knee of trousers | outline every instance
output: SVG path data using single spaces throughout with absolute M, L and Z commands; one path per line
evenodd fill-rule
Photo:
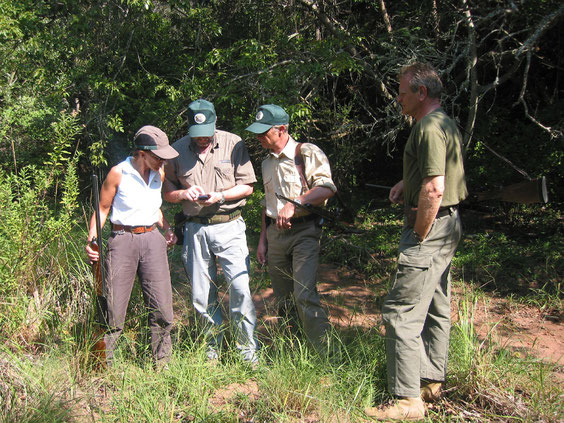
M 163 328 L 172 327 L 174 318 L 172 307 L 170 309 L 160 310 L 156 310 L 149 313 L 149 324 L 157 325 Z

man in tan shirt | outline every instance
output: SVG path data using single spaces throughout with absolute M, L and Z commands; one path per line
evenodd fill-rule
M 249 287 L 249 256 L 245 232 L 246 226 L 240 212 L 248 197 L 253 191 L 253 185 L 256 180 L 246 147 L 241 138 L 235 134 L 215 129 L 216 115 L 213 104 L 205 100 L 196 100 L 189 105 L 188 110 L 190 127 L 188 135 L 175 142 L 172 146 L 179 153 L 178 157 L 168 162 L 165 168 L 166 179 L 163 190 L 165 200 L 174 203 L 181 202 L 184 213 L 187 219 L 183 229 L 184 238 L 182 257 L 186 272 L 192 283 L 192 299 L 194 307 L 207 328 L 208 358 L 212 360 L 217 359 L 223 332 L 221 309 L 217 300 L 217 284 L 216 259 L 221 266 L 229 289 L 230 315 L 237 332 L 235 338 L 244 360 L 254 365 L 257 361 L 257 343 L 254 337 L 256 322 L 256 314 Z
M 308 143 L 299 144 L 288 134 L 289 116 L 281 107 L 274 105 L 264 105 L 259 108 L 255 122 L 246 129 L 255 134 L 263 147 L 271 151 L 262 164 L 262 172 L 265 189 L 265 197 L 262 227 L 257 253 L 257 259 L 262 265 L 268 260 L 269 271 L 275 295 L 279 303 L 279 314 L 291 322 L 296 308 L 308 339 L 321 354 L 329 353 L 328 335 L 330 325 L 326 312 L 322 307 L 316 285 L 319 256 L 321 229 L 318 217 L 290 203 L 276 198 L 277 193 L 303 204 L 322 205 L 337 191 L 331 177 L 331 171 L 326 155 L 317 146 Z M 303 160 L 303 172 L 300 171 L 300 160 Z

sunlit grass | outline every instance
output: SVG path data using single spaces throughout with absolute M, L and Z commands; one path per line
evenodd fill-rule
M 279 326 L 259 315 L 261 349 L 259 366 L 255 371 L 242 361 L 227 335 L 220 362 L 207 363 L 202 333 L 191 307 L 190 288 L 182 269 L 179 246 L 169 251 L 175 299 L 174 353 L 167 369 L 159 372 L 152 367 L 145 310 L 138 284 L 133 290 L 125 330 L 117 348 L 115 367 L 104 370 L 92 366 L 90 352 L 94 330 L 92 276 L 83 252 L 84 231 L 77 231 L 76 239 L 49 246 L 51 268 L 38 285 L 37 293 L 14 292 L 14 315 L 4 317 L 12 329 L 0 352 L 0 421 L 13 422 L 75 421 L 228 422 L 252 421 L 269 422 L 317 421 L 322 422 L 356 422 L 362 420 L 364 407 L 388 401 L 384 339 L 378 329 L 340 328 L 330 338 L 337 354 L 329 358 L 319 357 L 301 336 L 291 336 Z M 557 377 L 562 367 L 514 352 L 499 340 L 495 325 L 480 335 L 474 318 L 480 307 L 486 307 L 491 290 L 511 294 L 513 304 L 526 303 L 547 311 L 561 310 L 560 278 L 562 254 L 548 248 L 546 242 L 558 245 L 557 232 L 542 239 L 519 239 L 474 227 L 468 231 L 454 262 L 453 276 L 458 300 L 458 318 L 452 329 L 448 378 L 444 399 L 429 410 L 429 421 L 560 421 L 564 416 L 562 405 L 563 386 Z M 366 232 L 350 235 L 327 230 L 322 241 L 322 261 L 362 273 L 375 292 L 381 293 L 395 268 L 395 258 L 401 222 L 395 208 L 360 212 L 357 224 Z M 269 278 L 252 254 L 251 289 L 257 293 L 269 286 Z M 249 213 L 247 225 L 255 225 L 258 214 Z M 250 250 L 256 243 L 256 233 L 249 232 Z M 510 278 L 519 278 L 519 284 L 511 291 Z M 346 299 L 345 291 L 336 296 L 337 302 Z

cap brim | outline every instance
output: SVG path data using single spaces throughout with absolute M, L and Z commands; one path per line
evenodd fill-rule
M 270 125 L 258 122 L 255 122 L 245 129 L 248 131 L 258 134 L 259 134 L 267 132 L 274 125 Z
M 161 148 L 161 147 L 156 150 L 152 150 L 153 153 L 160 158 L 165 160 L 172 159 L 178 156 L 179 154 L 174 148 L 169 145 L 168 145 Z
M 189 134 L 191 138 L 204 137 L 210 137 L 214 135 L 215 131 L 215 123 L 211 123 L 207 124 L 193 125 L 189 128 Z

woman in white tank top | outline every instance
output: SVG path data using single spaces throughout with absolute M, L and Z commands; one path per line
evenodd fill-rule
M 107 274 L 102 288 L 107 302 L 106 331 L 104 337 L 106 348 L 106 360 L 108 365 L 113 365 L 115 344 L 123 330 L 128 303 L 136 274 L 139 278 L 148 312 L 148 322 L 151 332 L 152 353 L 155 366 L 160 368 L 168 362 L 171 352 L 170 332 L 173 322 L 172 293 L 167 253 L 167 247 L 176 244 L 176 236 L 161 210 L 161 189 L 164 178 L 163 166 L 166 160 L 176 157 L 178 153 L 169 144 L 167 135 L 161 130 L 153 126 L 144 126 L 136 134 L 134 139 L 135 149 L 132 155 L 111 169 L 102 185 L 100 196 L 100 226 L 103 226 L 111 210 L 112 233 L 107 242 L 105 269 Z M 91 262 L 99 260 L 99 254 L 91 245 L 92 239 L 96 237 L 96 216 L 92 214 L 86 251 Z M 158 231 L 157 227 L 164 231 L 164 236 Z

